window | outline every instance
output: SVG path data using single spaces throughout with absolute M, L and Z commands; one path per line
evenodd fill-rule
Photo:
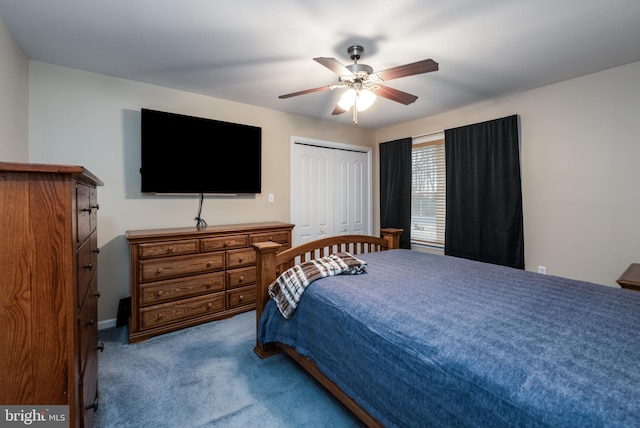
M 432 246 L 444 247 L 445 216 L 446 202 L 445 153 L 444 139 L 442 134 L 414 139 L 412 149 L 412 190 L 411 213 L 411 244 L 433 245 Z

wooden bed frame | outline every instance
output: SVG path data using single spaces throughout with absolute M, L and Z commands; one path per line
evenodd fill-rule
M 378 237 L 362 235 L 344 235 L 325 238 L 313 241 L 279 252 L 281 245 L 273 242 L 263 242 L 253 244 L 256 254 L 257 278 L 256 301 L 256 330 L 265 306 L 269 299 L 268 287 L 280 273 L 297 263 L 344 251 L 354 254 L 367 253 L 399 248 L 399 238 L 403 230 L 392 228 L 381 229 L 382 238 Z M 275 354 L 282 350 L 290 356 L 369 427 L 383 427 L 380 423 L 345 393 L 333 382 L 325 376 L 311 360 L 297 353 L 294 348 L 275 343 L 261 344 L 256 341 L 254 352 L 261 358 L 265 358 Z

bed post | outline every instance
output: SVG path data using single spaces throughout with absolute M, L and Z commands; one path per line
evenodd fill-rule
M 399 249 L 399 240 L 402 233 L 404 229 L 392 228 L 385 228 L 381 229 L 381 233 L 384 239 L 386 239 L 388 243 L 388 249 Z
M 257 339 L 258 325 L 261 316 L 265 305 L 269 299 L 268 290 L 268 286 L 275 280 L 277 275 L 276 256 L 277 251 L 283 246 L 273 242 L 261 242 L 259 243 L 254 243 L 253 246 L 256 252 L 256 278 L 257 282 L 256 289 L 256 344 L 254 351 L 261 359 L 280 352 L 274 343 L 263 344 L 259 343 Z

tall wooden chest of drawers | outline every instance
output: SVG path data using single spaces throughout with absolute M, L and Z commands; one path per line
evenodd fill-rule
M 255 283 L 256 279 L 255 252 L 250 245 L 257 242 L 271 241 L 283 244 L 283 249 L 290 248 L 292 224 L 277 222 L 256 223 L 183 228 L 128 231 L 126 235 L 130 246 L 131 268 L 131 316 L 129 326 L 129 341 L 133 343 L 156 335 L 210 321 L 229 317 L 235 314 L 255 309 L 256 296 Z
M 100 180 L 84 168 L 77 166 L 12 163 L 0 163 L 0 309 L 0 403 L 8 405 L 69 405 L 69 427 L 90 427 L 98 403 L 97 302 L 99 295 L 97 284 L 97 186 L 103 185 Z

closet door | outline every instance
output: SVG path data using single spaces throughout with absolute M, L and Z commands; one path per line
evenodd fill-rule
M 293 232 L 293 246 L 313 240 L 333 235 L 334 199 L 333 191 L 334 181 L 334 175 L 333 152 L 324 148 L 302 144 L 294 144 L 292 176 L 292 215 L 295 226 Z
M 316 239 L 341 234 L 371 234 L 371 190 L 369 166 L 369 154 L 365 152 L 295 143 L 292 150 L 292 184 L 291 205 L 292 209 L 291 222 L 295 224 L 292 236 L 293 246 Z
M 368 175 L 368 159 L 366 153 L 346 150 L 334 150 L 334 167 L 335 173 L 334 192 L 335 196 L 334 229 L 334 235 L 358 234 L 356 235 L 370 234 L 369 208 L 370 204 L 370 193 Z

